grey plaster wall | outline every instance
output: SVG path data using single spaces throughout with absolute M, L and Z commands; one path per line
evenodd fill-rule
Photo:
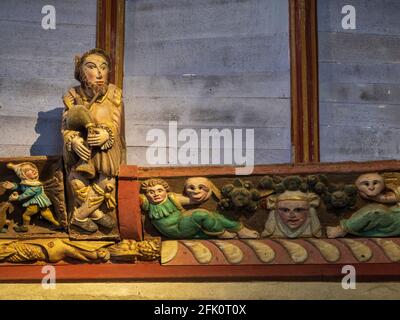
M 70 86 L 76 85 L 73 75 L 73 60 L 74 56 L 94 47 L 96 38 L 96 0 L 54 0 L 50 1 L 38 0 L 0 0 L 0 129 L 0 156 L 53 155 L 62 153 L 62 142 L 60 132 L 62 108 L 62 96 Z M 41 13 L 42 7 L 48 4 L 54 5 L 56 12 L 56 30 L 43 30 L 41 20 L 45 15 Z
M 200 128 L 232 129 L 253 128 L 255 133 L 255 163 L 290 162 L 290 81 L 288 19 L 288 2 L 282 0 L 129 0 L 126 3 L 125 63 L 124 91 L 126 122 L 126 138 L 128 149 L 128 162 L 147 166 L 146 151 L 151 142 L 146 142 L 147 131 L 153 128 L 167 129 L 168 121 L 178 121 L 178 129 L 193 128 L 200 135 Z
M 400 31 L 400 0 L 318 0 L 320 107 L 321 161 L 367 160 L 399 158 L 400 144 Z M 356 10 L 356 30 L 343 30 L 341 22 L 343 16 L 341 12 L 343 5 L 352 4 Z

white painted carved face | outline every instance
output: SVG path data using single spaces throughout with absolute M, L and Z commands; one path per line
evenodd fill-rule
M 369 174 L 364 174 L 359 177 L 356 181 L 356 185 L 360 193 L 362 193 L 368 196 L 369 197 L 374 197 L 380 194 L 385 188 L 385 183 L 383 177 L 377 173 L 367 173 Z
M 149 201 L 154 204 L 158 204 L 162 202 L 166 199 L 167 195 L 167 190 L 161 185 L 158 184 L 153 187 L 148 187 L 146 191 L 146 195 Z
M 306 222 L 309 215 L 310 206 L 308 201 L 302 200 L 282 200 L 277 203 L 277 212 L 282 222 L 292 230 L 297 229 L 303 225 Z
M 89 54 L 85 59 L 82 66 L 83 77 L 83 81 L 85 82 L 87 86 L 91 88 L 95 91 L 103 91 L 107 88 L 109 79 L 108 80 L 109 72 L 109 66 L 106 60 L 102 55 L 96 54 Z
M 193 177 L 195 178 L 190 178 L 186 180 L 185 187 L 185 192 L 186 194 L 192 201 L 197 202 L 202 202 L 206 201 L 210 198 L 212 194 L 211 183 L 207 178 L 199 177 Z

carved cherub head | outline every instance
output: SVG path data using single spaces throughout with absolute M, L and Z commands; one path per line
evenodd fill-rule
M 23 163 L 16 164 L 12 163 L 8 163 L 7 166 L 10 169 L 14 170 L 14 171 L 19 178 L 23 181 L 38 181 L 39 179 L 39 171 L 36 165 L 30 162 L 21 162 Z
M 306 221 L 308 217 L 309 213 L 310 206 L 308 201 L 302 200 L 283 200 L 278 202 L 277 206 L 276 211 L 283 223 L 291 229 L 296 229 L 303 225 Z
M 193 202 L 202 203 L 208 200 L 213 194 L 219 199 L 221 198 L 220 192 L 216 186 L 208 179 L 204 177 L 191 177 L 186 180 L 184 188 L 184 194 L 190 198 Z
M 378 173 L 366 173 L 368 174 L 363 174 L 359 176 L 355 183 L 358 189 L 361 196 L 361 197 L 365 198 L 374 197 L 378 195 L 384 191 L 385 187 L 385 182 L 383 177 Z
M 309 217 L 310 209 L 311 207 L 315 208 L 319 206 L 320 202 L 318 197 L 314 194 L 310 194 L 304 193 L 300 191 L 286 191 L 276 197 L 276 203 L 270 206 L 275 209 L 277 213 L 283 222 L 291 229 L 296 229 L 303 225 Z
M 111 59 L 108 53 L 101 49 L 96 48 L 84 53 L 81 57 L 77 56 L 75 58 L 75 77 L 81 84 L 81 85 L 85 91 L 90 93 L 91 97 L 97 94 L 103 95 L 107 92 L 109 80 L 109 75 L 111 68 Z
M 268 208 L 271 209 L 270 215 L 265 225 L 263 236 L 282 236 L 291 238 L 309 236 L 321 236 L 321 226 L 317 214 L 316 209 L 320 204 L 320 199 L 316 194 L 297 191 L 286 191 L 281 194 L 270 196 L 267 201 Z
M 163 202 L 167 197 L 168 192 L 169 190 L 169 186 L 167 182 L 162 179 L 155 178 L 153 179 L 149 179 L 143 182 L 142 181 L 141 187 L 142 191 L 145 195 L 151 204 L 158 204 Z

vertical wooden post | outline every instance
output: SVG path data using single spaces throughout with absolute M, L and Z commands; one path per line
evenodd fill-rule
M 125 9 L 125 0 L 97 0 L 97 18 L 96 47 L 101 48 L 110 54 L 112 62 L 112 68 L 110 76 L 110 82 L 122 89 L 123 85 L 124 53 Z M 118 217 L 120 233 L 123 239 L 129 239 L 142 240 L 143 238 L 139 200 L 139 184 L 135 177 L 123 177 L 120 173 L 118 184 Z M 123 139 L 123 149 L 122 162 L 126 164 L 125 134 L 124 107 L 122 111 L 121 135 Z
M 124 50 L 124 33 L 125 11 L 125 0 L 98 0 L 97 7 L 97 25 L 96 46 L 105 50 L 111 55 L 113 65 L 113 69 L 111 73 L 111 77 L 110 81 L 122 89 L 123 84 Z
M 143 233 L 142 218 L 139 198 L 140 186 L 138 179 L 138 166 L 122 166 L 120 170 L 118 185 L 118 217 L 120 233 L 123 239 L 133 239 L 139 241 L 143 240 Z
M 97 0 L 97 23 L 96 46 L 103 49 L 111 55 L 112 64 L 112 68 L 110 76 L 110 82 L 115 84 L 119 88 L 123 88 L 124 51 L 125 9 L 125 0 Z M 123 150 L 122 161 L 125 165 L 127 156 L 126 154 L 125 137 L 125 115 L 124 108 L 122 108 L 121 136 L 123 137 Z
M 319 162 L 320 157 L 319 152 L 319 116 L 318 93 L 318 69 L 317 52 L 318 48 L 317 35 L 317 21 L 316 0 L 289 0 L 290 30 L 291 83 L 291 101 L 292 123 L 291 129 L 292 145 L 292 162 L 301 163 Z

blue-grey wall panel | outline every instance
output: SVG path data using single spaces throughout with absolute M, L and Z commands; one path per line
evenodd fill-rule
M 255 136 L 254 153 L 256 163 L 290 162 L 290 82 L 288 1 L 282 0 L 145 0 L 127 0 L 126 5 L 125 63 L 124 89 L 126 121 L 126 137 L 128 148 L 128 162 L 147 166 L 146 149 L 152 142 L 146 142 L 146 135 L 149 130 L 155 128 L 167 130 L 168 121 L 177 121 L 179 128 L 193 128 L 198 134 L 202 128 L 254 129 Z
M 0 156 L 19 156 L 61 154 L 62 150 L 62 143 L 60 131 L 63 105 L 62 96 L 70 86 L 78 84 L 73 78 L 74 56 L 94 47 L 96 42 L 96 16 L 97 0 L 80 1 L 76 0 L 55 0 L 51 1 L 33 0 L 1 0 L 0 5 L 0 43 L 0 123 L 1 127 L 0 144 Z M 56 10 L 56 30 L 46 30 L 42 28 L 42 18 L 46 15 L 41 13 L 43 5 L 52 4 Z
M 398 138 L 400 129 L 400 0 L 354 0 L 350 1 L 338 0 L 318 0 L 319 57 L 321 161 L 364 160 L 370 160 L 399 158 L 400 142 Z M 356 11 L 356 29 L 342 29 L 342 19 L 345 15 L 340 12 L 345 5 L 353 5 Z

